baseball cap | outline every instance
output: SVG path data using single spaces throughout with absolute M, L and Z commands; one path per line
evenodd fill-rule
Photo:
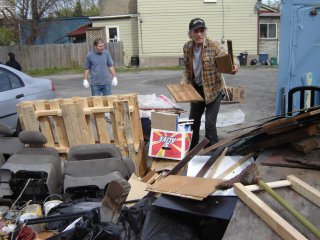
M 189 24 L 189 31 L 192 31 L 198 28 L 206 28 L 204 20 L 200 18 L 195 18 L 191 20 Z

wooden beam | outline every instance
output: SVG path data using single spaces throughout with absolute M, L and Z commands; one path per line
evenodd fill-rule
M 287 180 L 289 180 L 292 185 L 291 186 L 295 191 L 299 193 L 306 198 L 315 204 L 320 207 L 320 191 L 307 184 L 296 177 L 292 175 L 288 175 L 290 176 L 287 176 Z
M 307 238 L 305 237 L 285 220 L 279 215 L 274 211 L 264 202 L 240 183 L 234 183 L 234 190 L 238 197 L 250 208 L 263 220 L 277 233 L 285 240 L 307 240 Z

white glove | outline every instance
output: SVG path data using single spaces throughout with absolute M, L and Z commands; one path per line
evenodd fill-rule
M 118 84 L 117 76 L 116 78 L 115 76 L 112 80 L 112 86 L 117 86 Z
M 86 78 L 85 80 L 84 78 L 83 83 L 84 88 L 89 88 L 89 83 Z

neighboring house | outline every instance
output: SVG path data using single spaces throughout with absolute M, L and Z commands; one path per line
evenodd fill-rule
M 259 25 L 258 34 L 259 39 L 258 44 L 258 52 L 262 54 L 268 54 L 269 59 L 273 58 L 277 58 L 278 60 L 279 52 L 279 44 L 280 22 L 280 13 L 278 10 L 262 4 L 262 5 L 259 11 L 259 22 L 258 27 Z
M 92 28 L 92 24 L 91 22 L 89 23 L 84 25 L 72 31 L 67 34 L 67 37 L 70 38 L 70 42 L 75 43 L 81 43 L 86 42 L 86 33 L 91 26 Z
M 41 31 L 35 42 L 35 45 L 52 44 L 57 44 L 72 43 L 73 39 L 68 37 L 69 33 L 77 29 L 90 23 L 89 17 L 73 17 L 71 18 L 44 19 L 40 20 L 38 25 Z M 21 24 L 21 45 L 26 45 L 26 37 L 28 33 L 28 26 Z
M 10 17 L 10 15 L 6 9 L 4 8 L 8 8 L 12 13 L 15 13 L 15 5 L 10 3 L 6 0 L 0 0 L 0 19 L 4 18 L 4 16 L 2 11 L 3 9 L 6 15 L 7 13 Z
M 208 28 L 208 34 L 209 38 L 225 42 L 229 39 L 233 41 L 233 51 L 235 55 L 245 52 L 251 55 L 256 56 L 258 52 L 258 41 L 257 32 L 258 12 L 256 6 L 257 0 L 251 0 L 236 1 L 228 0 L 198 0 L 194 1 L 176 0 L 114 0 L 104 1 L 100 0 L 100 17 L 90 17 L 93 27 L 104 27 L 106 41 L 123 41 L 125 64 L 130 65 L 139 56 L 140 66 L 176 66 L 182 63 L 181 61 L 183 44 L 189 40 L 187 33 L 189 22 L 192 18 L 199 17 L 204 19 Z

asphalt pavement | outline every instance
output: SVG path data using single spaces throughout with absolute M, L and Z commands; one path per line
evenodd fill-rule
M 226 82 L 227 86 L 242 86 L 245 90 L 245 100 L 243 103 L 229 104 L 223 104 L 220 108 L 220 113 L 231 113 L 240 110 L 245 114 L 245 119 L 243 123 L 227 127 L 218 128 L 218 132 L 220 139 L 234 134 L 232 131 L 262 122 L 268 117 L 274 116 L 276 107 L 276 94 L 278 75 L 278 69 L 273 67 L 265 66 L 254 66 L 252 67 L 241 67 L 239 71 L 236 75 L 225 75 Z M 181 70 L 172 71 L 166 70 L 150 70 L 146 71 L 141 71 L 118 73 L 118 86 L 112 89 L 112 94 L 119 94 L 136 93 L 140 95 L 150 94 L 154 94 L 158 95 L 162 94 L 168 97 L 172 97 L 166 88 L 167 84 L 179 83 L 182 72 Z M 82 84 L 83 78 L 83 74 L 57 74 L 55 75 L 45 76 L 53 81 L 56 87 L 56 97 L 68 98 L 75 96 L 91 96 L 90 90 L 83 88 Z M 177 104 L 186 111 L 182 115 L 182 117 L 188 116 L 189 108 L 189 104 Z

